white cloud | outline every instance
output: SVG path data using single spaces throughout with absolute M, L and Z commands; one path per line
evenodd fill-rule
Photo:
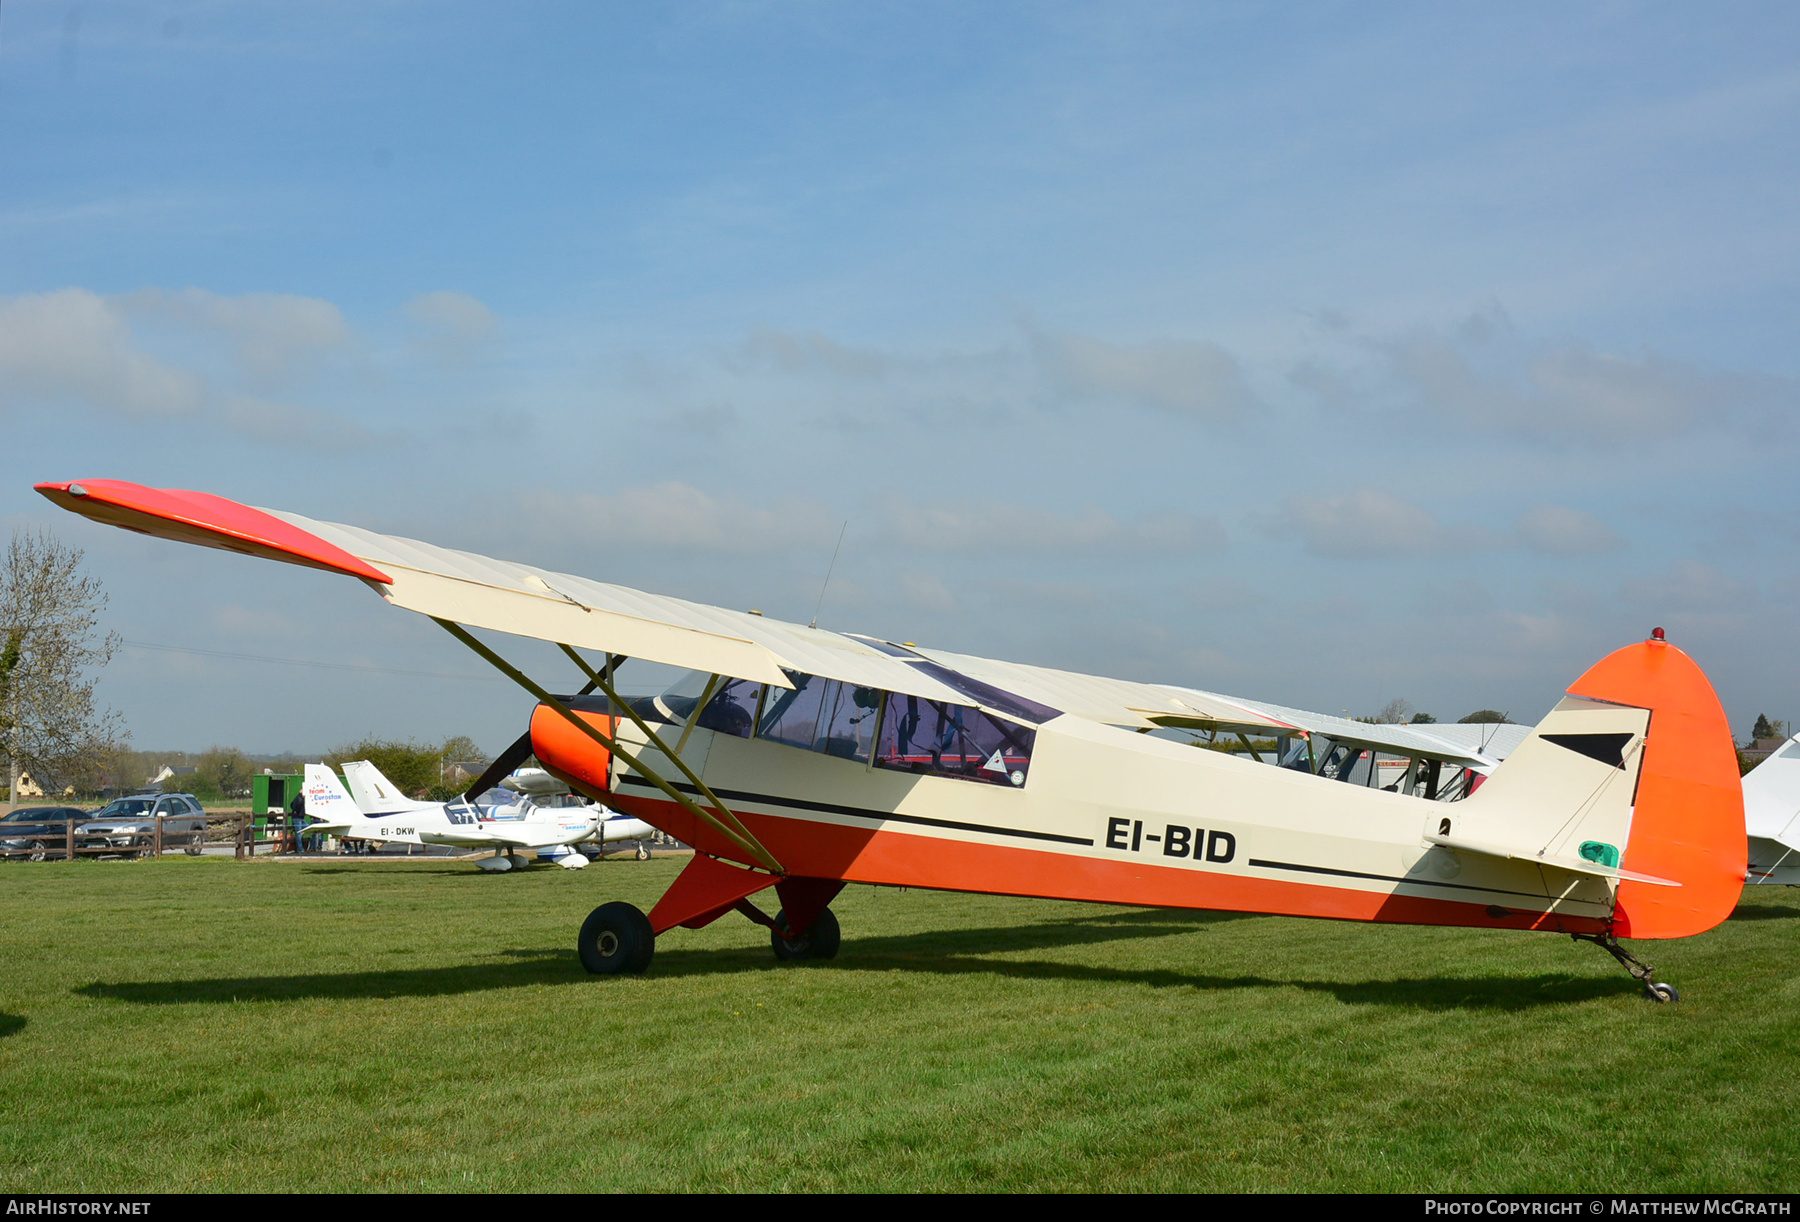
M 197 374 L 167 364 L 136 348 L 132 332 L 112 301 L 84 289 L 72 288 L 0 300 L 0 394 L 10 406 L 34 400 L 85 402 L 109 411 L 136 416 L 184 416 L 199 412 L 205 397 L 205 385 Z
M 1407 410 L 1429 421 L 1480 431 L 1538 438 L 1624 443 L 1662 438 L 1727 424 L 1766 423 L 1773 410 L 1800 402 L 1800 388 L 1782 378 L 1705 369 L 1652 353 L 1630 356 L 1600 351 L 1584 343 L 1532 344 L 1515 333 L 1503 313 L 1492 310 L 1469 317 L 1452 335 L 1428 328 L 1373 345 Z M 1342 386 L 1325 371 L 1308 367 L 1295 370 L 1296 381 L 1325 393 Z
M 442 290 L 419 295 L 404 305 L 402 312 L 415 328 L 411 343 L 414 350 L 439 365 L 453 368 L 469 364 L 498 335 L 498 319 L 490 309 L 476 298 L 461 292 Z
M 1645 605 L 1658 614 L 1669 613 L 1724 612 L 1741 611 L 1756 601 L 1756 593 L 1753 587 L 1726 576 L 1716 568 L 1691 559 L 1683 558 L 1676 561 L 1667 572 L 1628 581 L 1621 585 L 1620 594 L 1627 602 Z
M 794 334 L 767 327 L 758 327 L 743 344 L 743 358 L 753 363 L 767 363 L 788 374 L 822 372 L 844 378 L 863 379 L 878 377 L 887 372 L 893 359 L 875 350 L 847 346 L 817 332 Z
M 1555 505 L 1539 505 L 1516 519 L 1515 528 L 1521 541 L 1532 549 L 1556 555 L 1594 554 L 1623 548 L 1625 541 L 1615 530 L 1586 512 Z
M 403 311 L 410 320 L 439 334 L 445 338 L 458 343 L 472 343 L 488 338 L 497 330 L 498 321 L 493 312 L 479 300 L 465 293 L 445 290 L 422 294 L 406 304 Z
M 988 501 L 953 500 L 919 505 L 896 495 L 884 499 L 881 512 L 885 533 L 898 545 L 927 551 L 1001 554 L 1021 550 L 1093 550 L 1181 552 L 1216 550 L 1225 546 L 1224 531 L 1214 519 L 1163 510 L 1123 521 L 1093 505 L 1066 516 L 1031 506 Z
M 901 574 L 899 579 L 902 597 L 908 605 L 923 611 L 953 615 L 958 609 L 957 602 L 942 580 L 931 574 L 907 572 Z
M 532 515 L 557 522 L 560 533 L 575 539 L 586 534 L 605 547 L 628 549 L 665 549 L 710 552 L 773 552 L 795 547 L 830 548 L 842 523 L 820 504 L 792 499 L 750 502 L 733 497 L 720 498 L 676 480 L 603 495 L 544 491 L 525 494 Z
M 231 342 L 234 360 L 243 372 L 262 384 L 282 381 L 319 356 L 345 347 L 352 335 L 338 307 L 326 300 L 292 295 L 263 293 L 228 296 L 192 287 L 175 293 L 150 288 L 113 299 L 126 317 L 173 322 L 196 332 L 217 334 Z
M 1125 346 L 1078 334 L 1047 332 L 1026 321 L 1024 325 L 1036 361 L 1058 396 L 1078 400 L 1124 400 L 1217 424 L 1229 422 L 1258 411 L 1263 406 L 1246 381 L 1238 361 L 1222 347 L 1206 341 L 1157 340 Z
M 1330 557 L 1400 554 L 1415 555 L 1438 551 L 1482 549 L 1510 546 L 1513 540 L 1477 527 L 1449 527 L 1423 508 L 1381 489 L 1365 488 L 1334 497 L 1287 496 L 1280 511 L 1257 519 L 1258 526 L 1273 537 L 1298 537 L 1308 552 Z
M 301 445 L 317 449 L 338 449 L 379 443 L 384 438 L 354 421 L 336 414 L 302 406 L 278 403 L 246 395 L 231 395 L 221 398 L 211 414 L 212 418 L 234 433 L 271 443 Z

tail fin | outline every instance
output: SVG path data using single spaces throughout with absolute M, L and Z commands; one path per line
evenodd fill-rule
M 438 805 L 408 799 L 373 763 L 366 761 L 346 762 L 343 767 L 346 780 L 358 806 L 367 815 L 404 813 Z
M 1800 849 L 1800 738 L 1783 743 L 1780 749 L 1767 757 L 1742 778 L 1746 826 L 1749 835 L 1776 841 L 1791 849 Z
M 1459 837 L 1510 847 L 1512 856 L 1594 863 L 1596 873 L 1618 879 L 1613 930 L 1621 937 L 1670 938 L 1705 932 L 1730 915 L 1745 880 L 1747 842 L 1735 747 L 1720 704 L 1704 674 L 1685 653 L 1659 639 L 1618 650 L 1590 669 L 1483 786 L 1451 815 Z
M 303 792 L 307 816 L 330 825 L 347 826 L 362 818 L 363 813 L 329 768 L 321 764 L 306 764 Z

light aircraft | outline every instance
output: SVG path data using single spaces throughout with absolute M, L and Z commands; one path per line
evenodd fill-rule
M 309 817 L 320 819 L 305 830 L 346 839 L 493 849 L 504 853 L 476 862 L 484 870 L 503 872 L 520 866 L 515 850 L 528 849 L 568 869 L 586 867 L 587 858 L 570 847 L 581 843 L 642 837 L 654 834 L 654 829 L 630 817 L 608 819 L 602 807 L 540 808 L 528 801 L 483 809 L 466 797 L 447 803 L 418 802 L 397 797 L 397 792 L 372 764 L 365 761 L 346 764 L 346 774 L 359 774 L 365 786 L 394 796 L 382 801 L 382 809 L 370 810 L 344 789 L 333 772 L 322 764 L 306 764 L 303 792 Z
M 577 935 L 579 958 L 592 973 L 643 972 L 660 934 L 738 912 L 767 927 L 778 958 L 831 958 L 840 934 L 829 905 L 846 882 L 1384 922 L 1550 931 L 1599 944 L 1662 1002 L 1677 996 L 1618 941 L 1693 936 L 1729 915 L 1744 883 L 1747 842 L 1733 740 L 1714 692 L 1698 666 L 1657 631 L 1595 663 L 1479 788 L 1441 786 L 1442 774 L 1493 763 L 1420 727 L 1369 725 L 1179 686 L 1111 680 L 797 625 L 241 504 L 209 494 L 90 479 L 36 486 L 54 503 L 105 524 L 352 576 L 393 605 L 423 613 L 539 700 L 507 769 L 530 756 L 581 794 L 637 816 L 697 850 L 650 914 L 618 901 L 593 910 Z M 471 627 L 557 643 L 583 682 L 573 695 L 556 695 L 471 633 Z M 613 680 L 627 657 L 673 665 L 693 672 L 659 697 L 626 700 Z M 1382 754 L 1410 761 L 1395 785 L 1377 786 Z M 781 907 L 770 917 L 749 898 L 772 887 Z
M 1796 736 L 1768 756 L 1742 778 L 1742 784 L 1749 851 L 1748 884 L 1800 885 L 1800 736 Z
M 523 769 L 500 778 L 498 787 L 520 795 L 511 802 L 483 802 L 477 800 L 495 788 L 485 783 L 497 770 L 491 767 L 453 806 L 458 807 L 451 822 L 462 828 L 461 816 L 471 804 L 476 807 L 484 829 L 520 842 L 512 847 L 551 846 L 551 852 L 538 854 L 575 869 L 587 863 L 572 861 L 550 841 L 524 843 L 520 824 L 529 825 L 531 835 L 540 834 L 544 826 L 565 824 L 580 816 L 593 823 L 594 833 L 578 843 L 606 844 L 649 839 L 657 830 L 639 819 L 619 814 L 601 804 L 549 807 L 539 806 L 533 798 L 570 793 L 569 788 L 541 769 Z M 388 816 L 447 810 L 446 804 L 409 799 L 370 761 L 347 761 L 342 768 L 354 803 L 365 815 Z M 459 831 L 446 833 L 455 839 L 427 839 L 423 843 L 475 844 Z M 639 858 L 649 855 L 640 845 Z

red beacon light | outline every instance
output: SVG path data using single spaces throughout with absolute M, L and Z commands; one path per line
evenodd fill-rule
M 1666 642 L 1665 630 L 1661 627 L 1653 627 L 1651 634 L 1651 639 L 1660 642 Z

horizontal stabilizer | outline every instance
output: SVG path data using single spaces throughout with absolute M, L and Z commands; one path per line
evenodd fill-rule
M 1576 873 L 1615 880 L 1627 880 L 1654 885 L 1678 887 L 1682 884 L 1677 881 L 1626 870 L 1578 857 L 1553 856 L 1528 850 L 1440 835 L 1426 835 L 1426 842 L 1440 847 L 1505 859 L 1528 861 Z

